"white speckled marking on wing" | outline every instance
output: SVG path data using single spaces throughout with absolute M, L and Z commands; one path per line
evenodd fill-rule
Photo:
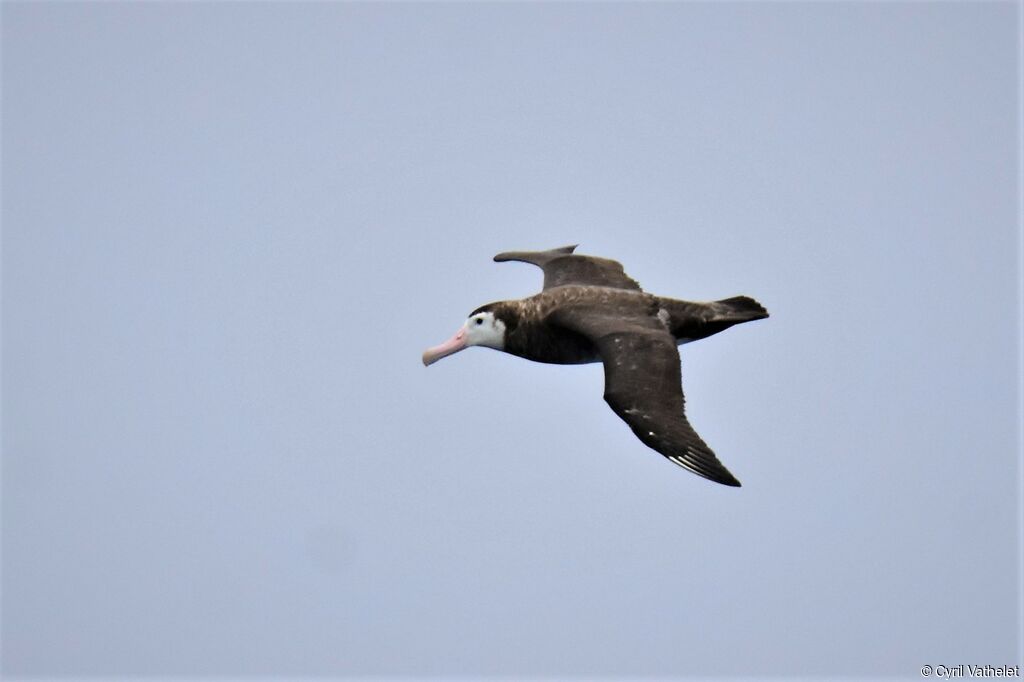
M 659 320 L 665 328 L 666 330 L 670 329 L 670 315 L 668 311 L 664 308 L 659 308 L 657 315 Z

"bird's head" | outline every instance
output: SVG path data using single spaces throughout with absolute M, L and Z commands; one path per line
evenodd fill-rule
M 507 313 L 502 310 L 501 304 L 489 304 L 479 308 L 471 313 L 456 334 L 446 342 L 428 349 L 423 353 L 422 362 L 427 366 L 443 358 L 471 346 L 482 346 L 500 350 L 504 350 L 508 320 Z

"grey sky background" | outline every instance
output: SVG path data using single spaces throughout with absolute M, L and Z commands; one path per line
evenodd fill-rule
M 1018 6 L 1010 3 L 518 4 L 3 3 L 2 8 L 3 257 L 2 672 L 7 676 L 491 676 L 917 675 L 922 664 L 1020 664 L 1017 149 Z M 490 263 L 495 252 L 581 243 L 580 252 L 617 258 L 648 291 L 695 301 L 751 294 L 773 315 L 681 349 L 690 420 L 745 486 L 732 490 L 694 477 L 643 446 L 603 403 L 601 367 L 549 367 L 477 348 L 423 369 L 420 351 L 448 337 L 477 304 L 535 293 L 542 276 L 527 265 Z

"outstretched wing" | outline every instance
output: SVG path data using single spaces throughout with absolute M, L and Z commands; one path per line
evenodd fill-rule
M 584 335 L 595 344 L 602 358 L 605 375 L 605 400 L 616 414 L 627 423 L 636 436 L 645 444 L 679 465 L 698 475 L 725 485 L 740 486 L 740 482 L 730 473 L 692 427 L 685 416 L 679 355 L 673 337 L 654 319 L 643 317 L 628 319 L 595 315 L 593 310 L 567 309 L 556 312 L 552 321 Z
M 575 245 L 538 252 L 503 252 L 494 257 L 495 262 L 518 261 L 535 264 L 544 271 L 544 290 L 565 285 L 581 285 L 598 286 L 641 291 L 640 285 L 625 273 L 621 264 L 613 260 L 589 256 L 574 255 Z

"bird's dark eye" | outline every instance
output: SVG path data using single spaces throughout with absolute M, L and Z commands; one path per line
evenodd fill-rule
M 483 323 L 483 318 L 477 318 L 476 320 L 476 324 L 478 325 L 482 325 Z

